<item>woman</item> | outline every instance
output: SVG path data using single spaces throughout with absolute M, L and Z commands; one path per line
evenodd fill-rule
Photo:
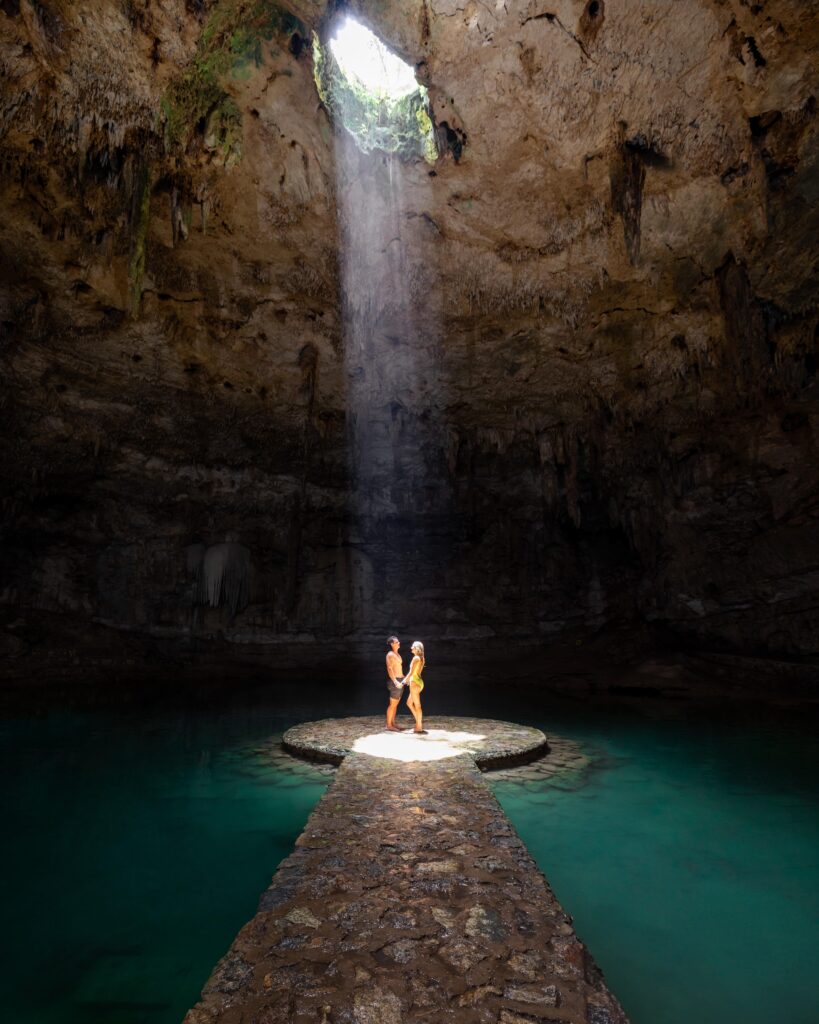
M 400 677 L 403 673 L 403 661 L 398 651 L 400 647 L 400 640 L 395 636 L 390 636 L 387 641 L 386 667 L 388 676 L 387 684 L 389 701 L 386 713 L 386 730 L 391 731 L 405 731 L 400 727 L 395 723 L 397 709 L 403 690 L 403 684 Z
M 416 641 L 412 644 L 411 650 L 414 655 L 407 675 L 403 683 L 409 682 L 410 688 L 410 695 L 407 700 L 407 706 L 410 710 L 415 720 L 414 734 L 429 734 L 423 727 L 423 716 L 420 698 L 420 694 L 424 687 L 424 683 L 421 674 L 425 666 L 425 656 L 423 643 Z

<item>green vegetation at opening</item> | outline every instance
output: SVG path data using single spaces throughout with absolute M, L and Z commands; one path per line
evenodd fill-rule
M 372 93 L 354 78 L 346 75 L 337 62 L 329 46 L 323 45 L 315 33 L 313 39 L 314 76 L 320 97 L 332 118 L 352 135 L 360 149 L 366 153 L 378 150 L 395 155 L 404 160 L 423 158 L 430 163 L 434 163 L 438 155 L 433 126 L 430 116 L 427 91 L 421 84 L 416 91 L 398 98 Z
M 185 70 L 168 88 L 161 101 L 166 147 L 170 149 L 184 148 L 197 125 L 204 121 L 206 139 L 215 140 L 207 144 L 221 147 L 226 163 L 235 162 L 241 155 L 241 114 L 223 85 L 224 77 L 242 80 L 250 76 L 263 62 L 263 43 L 277 38 L 296 55 L 308 33 L 306 26 L 296 17 L 267 0 L 220 0 L 213 9 L 200 35 L 195 55 Z

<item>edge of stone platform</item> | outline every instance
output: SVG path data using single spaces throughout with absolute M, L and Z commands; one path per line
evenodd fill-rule
M 338 748 L 326 748 L 310 747 L 288 741 L 287 736 L 293 730 L 287 730 L 282 738 L 282 747 L 288 754 L 304 760 L 321 763 L 330 764 L 337 766 L 341 764 L 349 752 Z
M 543 741 L 527 749 L 506 754 L 493 752 L 489 752 L 484 756 L 475 755 L 476 766 L 483 771 L 489 771 L 504 768 L 510 768 L 525 765 L 546 756 L 550 751 L 548 740 L 545 737 Z

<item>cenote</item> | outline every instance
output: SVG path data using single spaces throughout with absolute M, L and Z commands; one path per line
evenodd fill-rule
M 816 716 L 819 687 L 819 65 L 816 2 L 715 0 L 655 3 L 414 0 L 0 0 L 0 768 L 4 944 L 0 1017 L 12 1024 L 512 1024 L 814 1024 L 819 1018 Z M 414 715 L 412 735 L 389 728 L 397 697 Z M 284 750 L 329 757 L 336 768 L 293 760 Z
M 290 694 L 283 700 L 257 690 L 217 704 L 88 712 L 53 711 L 36 718 L 18 716 L 2 721 L 3 821 L 14 842 L 2 844 L 2 873 L 6 881 L 5 1019 L 18 1024 L 178 1024 L 238 929 L 252 915 L 260 893 L 290 849 L 333 771 L 282 756 L 270 739 L 298 720 L 371 710 L 370 694 L 325 694 L 320 707 Z M 619 996 L 633 1024 L 718 1024 L 730 1020 L 811 1024 L 819 1009 L 812 965 L 817 936 L 817 750 L 808 743 L 811 725 L 791 712 L 694 704 L 539 697 L 529 706 L 517 696 L 450 690 L 433 705 L 461 713 L 511 717 L 578 741 L 589 762 L 578 770 L 545 781 L 521 768 L 518 778 L 504 772 L 492 787 Z

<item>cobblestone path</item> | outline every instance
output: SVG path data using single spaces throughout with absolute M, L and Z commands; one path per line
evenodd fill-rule
M 506 1024 L 627 1024 L 626 1018 L 551 890 L 487 786 L 470 753 L 428 762 L 405 762 L 354 752 L 346 756 L 332 784 L 312 814 L 291 855 L 280 866 L 253 919 L 242 930 L 207 982 L 201 1001 L 186 1015 L 185 1024 L 440 1024 L 447 1022 Z

